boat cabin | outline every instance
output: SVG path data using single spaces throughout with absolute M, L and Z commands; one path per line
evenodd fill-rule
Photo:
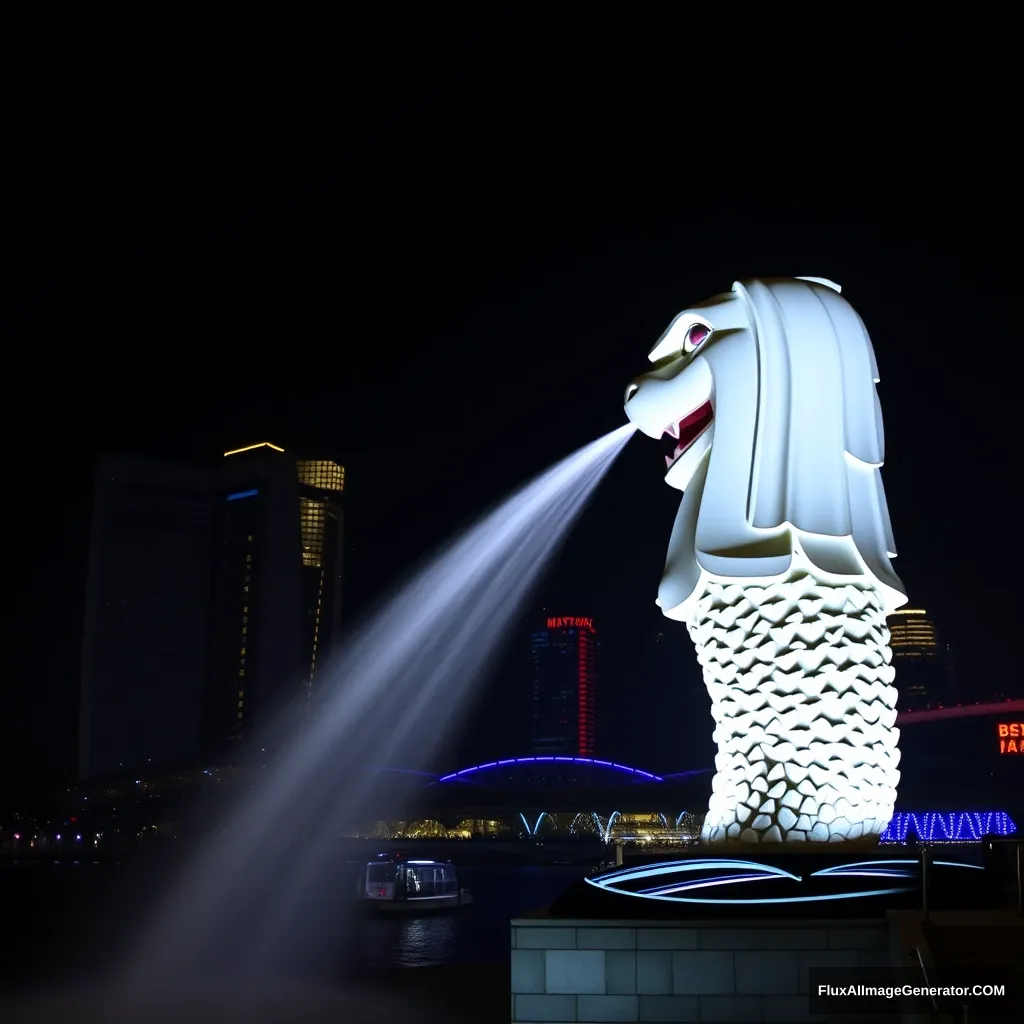
M 427 860 L 407 860 L 396 858 L 379 858 L 367 864 L 362 894 L 366 899 L 407 901 L 418 900 L 451 900 L 459 896 L 459 886 L 454 866 L 449 863 Z

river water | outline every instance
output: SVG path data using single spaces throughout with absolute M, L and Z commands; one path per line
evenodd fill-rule
M 367 916 L 356 930 L 361 952 L 355 956 L 369 967 L 418 967 L 448 964 L 507 962 L 509 955 L 509 920 L 548 905 L 584 872 L 584 868 L 559 866 L 471 867 L 459 870 L 459 878 L 471 887 L 475 900 L 474 904 L 457 912 L 419 916 L 403 920 L 391 917 Z
M 341 863 L 338 870 L 349 877 L 327 896 L 320 919 L 310 921 L 307 942 L 317 947 L 317 973 L 326 965 L 330 974 L 339 979 L 378 969 L 435 967 L 451 965 L 508 963 L 510 919 L 547 905 L 585 871 L 581 866 L 510 865 L 459 868 L 459 880 L 473 890 L 475 904 L 457 911 L 409 917 L 360 915 L 353 920 L 350 902 L 338 904 L 338 893 L 354 894 L 356 879 L 366 863 Z M 10 990 L 108 968 L 124 947 L 157 880 L 123 865 L 82 862 L 55 864 L 8 864 L 0 867 L 0 895 L 7 953 L 0 961 L 0 986 Z

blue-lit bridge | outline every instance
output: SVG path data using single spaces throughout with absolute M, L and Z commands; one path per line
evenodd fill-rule
M 475 765 L 442 776 L 425 776 L 408 805 L 406 829 L 425 831 L 443 829 L 454 833 L 583 836 L 594 836 L 605 840 L 642 828 L 667 835 L 698 833 L 710 790 L 712 770 L 700 769 L 662 775 L 610 760 L 562 756 L 532 756 L 502 759 Z M 385 768 L 377 779 L 391 774 Z
M 713 770 L 700 769 L 662 775 L 609 760 L 553 756 L 502 759 L 472 766 L 437 777 L 424 776 L 404 820 L 375 822 L 378 837 L 425 837 L 485 835 L 575 838 L 592 837 L 605 841 L 645 839 L 676 842 L 698 837 L 708 801 Z M 988 835 L 1009 835 L 1017 831 L 1013 818 L 1004 810 L 897 811 L 882 841 L 904 843 L 910 834 L 928 842 L 972 842 Z
M 366 795 L 365 835 L 499 836 L 622 838 L 639 833 L 677 840 L 696 831 L 709 802 L 713 768 L 658 773 L 610 759 L 563 756 L 530 756 L 498 759 L 441 774 L 369 765 L 338 783 Z M 1016 699 L 901 713 L 898 720 L 902 758 L 898 810 L 888 837 L 902 841 L 909 832 L 924 840 L 975 841 L 985 834 L 1008 834 L 1016 830 L 1012 820 L 1024 820 L 1024 755 L 1001 747 L 1000 730 L 1024 730 L 1024 701 Z M 74 813 L 95 821 L 94 832 L 112 827 L 114 809 L 119 828 L 188 825 L 197 796 L 226 797 L 251 783 L 249 768 L 227 765 L 96 780 L 77 792 Z

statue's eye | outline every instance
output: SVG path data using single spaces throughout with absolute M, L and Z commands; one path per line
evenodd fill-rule
M 705 342 L 712 332 L 706 325 L 699 323 L 695 323 L 688 329 L 684 338 L 684 352 L 692 352 Z

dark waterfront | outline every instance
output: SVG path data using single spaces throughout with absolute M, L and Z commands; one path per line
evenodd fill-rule
M 317 945 L 320 968 L 336 980 L 399 968 L 420 968 L 478 964 L 508 966 L 510 919 L 547 905 L 584 873 L 585 867 L 561 865 L 508 865 L 459 867 L 459 879 L 472 888 L 476 903 L 459 911 L 406 917 L 353 914 L 350 898 L 363 863 L 341 862 L 337 890 L 324 894 L 324 915 L 311 925 L 310 939 Z M 0 899 L 9 936 L 17 936 L 0 968 L 0 985 L 7 990 L 38 985 L 109 967 L 132 935 L 162 874 L 154 870 L 151 875 L 133 863 L 56 862 L 0 865 Z

